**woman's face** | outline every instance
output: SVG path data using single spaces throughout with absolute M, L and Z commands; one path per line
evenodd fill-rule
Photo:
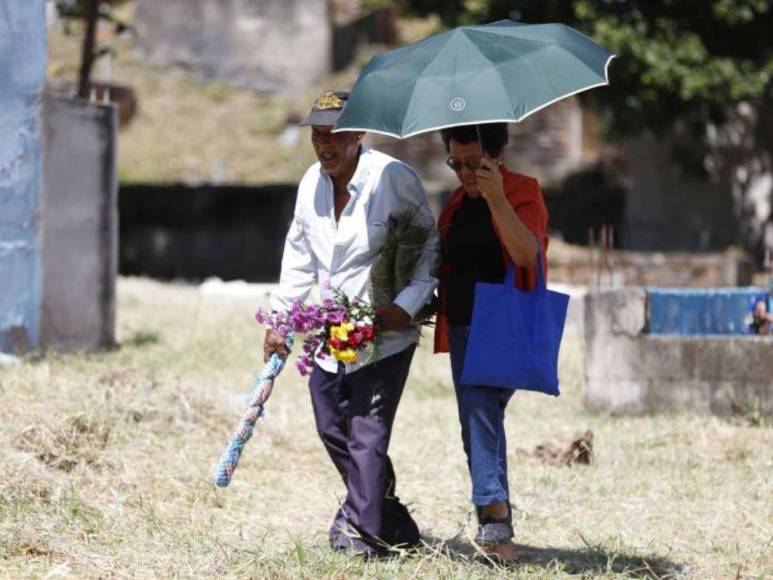
M 449 143 L 449 153 L 451 162 L 456 163 L 461 162 L 461 167 L 455 171 L 458 179 L 467 192 L 474 195 L 479 193 L 476 179 L 475 170 L 480 165 L 481 157 L 481 149 L 478 142 L 474 142 L 463 144 L 451 139 Z
M 452 138 L 449 143 L 449 165 L 456 165 L 459 169 L 453 168 L 460 182 L 469 194 L 475 195 L 479 194 L 475 171 L 480 167 L 481 157 L 481 148 L 479 142 L 475 141 L 465 144 L 456 141 Z M 502 153 L 494 159 L 488 155 L 484 155 L 486 159 L 491 160 L 498 164 L 501 163 Z

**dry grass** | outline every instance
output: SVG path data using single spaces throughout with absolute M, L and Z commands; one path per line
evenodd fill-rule
M 119 284 L 119 331 L 124 347 L 111 353 L 65 356 L 49 353 L 0 372 L 0 577 L 353 577 L 502 577 L 506 572 L 470 561 L 472 525 L 467 475 L 460 443 L 446 359 L 429 354 L 429 340 L 418 352 L 398 415 L 391 450 L 399 477 L 399 495 L 410 504 L 428 542 L 422 555 L 368 564 L 328 551 L 325 532 L 344 490 L 316 435 L 305 383 L 288 368 L 281 378 L 230 487 L 222 491 L 212 486 L 209 476 L 241 412 L 241 397 L 251 382 L 260 330 L 251 320 L 257 300 L 202 295 L 196 288 L 125 278 Z M 610 418 L 586 413 L 581 405 L 581 353 L 578 335 L 569 331 L 561 361 L 563 395 L 557 399 L 518 393 L 508 411 L 510 475 L 523 560 L 518 577 L 684 577 L 705 578 L 757 577 L 773 574 L 773 430 L 705 417 Z M 584 429 L 594 431 L 595 466 L 554 467 L 517 452 L 544 443 L 563 445 Z

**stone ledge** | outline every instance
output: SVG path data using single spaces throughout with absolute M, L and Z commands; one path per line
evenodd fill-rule
M 644 333 L 646 294 L 642 288 L 587 295 L 585 307 L 585 350 L 586 404 L 589 409 L 618 414 L 639 414 L 686 411 L 726 414 L 753 407 L 766 415 L 773 416 L 773 337 L 749 336 L 687 336 L 649 335 Z

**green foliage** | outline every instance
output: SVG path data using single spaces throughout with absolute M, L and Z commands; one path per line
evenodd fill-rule
M 390 304 L 401 290 L 408 286 L 422 257 L 422 252 L 435 223 L 427 221 L 428 216 L 423 214 L 419 208 L 412 208 L 390 218 L 387 234 L 378 258 L 371 269 L 368 288 L 370 302 L 376 308 Z M 423 310 L 417 316 L 416 320 L 423 320 L 430 315 Z M 433 264 L 431 268 L 436 269 L 437 265 Z
M 618 55 L 610 69 L 611 87 L 591 96 L 612 111 L 611 128 L 619 133 L 634 133 L 647 128 L 659 131 L 667 130 L 678 120 L 684 120 L 700 131 L 707 121 L 721 121 L 731 105 L 743 101 L 759 102 L 770 99 L 773 74 L 773 38 L 769 33 L 773 23 L 769 2 L 760 0 L 717 0 L 698 4 L 684 0 L 662 0 L 651 2 L 595 0 L 576 0 L 573 5 L 577 25 Z
M 552 0 L 523 0 L 512 2 L 497 0 L 403 0 L 403 10 L 420 15 L 437 13 L 445 26 L 493 21 L 509 17 L 512 10 L 517 10 L 523 22 L 561 22 L 577 27 L 617 54 L 610 67 L 611 86 L 603 91 L 594 91 L 585 96 L 614 114 L 609 116 L 609 128 L 618 134 L 636 133 L 646 129 L 665 132 L 679 120 L 701 132 L 708 121 L 721 121 L 731 106 L 741 101 L 770 102 L 773 97 L 773 3 L 767 0 L 577 0 L 571 2 Z
M 399 0 L 404 12 L 421 16 L 433 14 L 439 17 L 443 25 L 450 28 L 458 25 L 473 24 L 508 18 L 512 10 L 519 9 L 518 2 L 502 0 Z M 547 0 L 543 2 L 529 2 L 539 9 L 541 4 L 558 4 L 553 0 Z

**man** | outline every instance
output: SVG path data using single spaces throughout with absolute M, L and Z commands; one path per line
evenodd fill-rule
M 763 297 L 755 298 L 753 311 L 751 317 L 750 328 L 753 333 L 759 335 L 768 335 L 773 324 L 773 314 L 768 313 L 767 306 L 767 298 Z
M 395 475 L 387 451 L 394 418 L 420 334 L 412 319 L 431 298 L 437 282 L 434 270 L 439 258 L 437 236 L 422 184 L 409 166 L 384 154 L 362 147 L 363 132 L 332 132 L 332 128 L 346 103 L 348 92 L 322 92 L 301 125 L 312 126 L 311 142 L 319 161 L 308 169 L 299 186 L 293 220 L 286 238 L 279 286 L 270 299 L 272 310 L 287 310 L 294 300 L 305 300 L 315 282 L 320 284 L 323 299 L 337 289 L 352 298 L 369 299 L 370 269 L 377 260 L 394 217 L 410 211 L 431 229 L 408 285 L 397 293 L 393 303 L 375 310 L 380 329 L 377 356 L 347 364 L 319 355 L 308 380 L 317 429 L 327 451 L 346 485 L 347 495 L 334 520 L 329 535 L 332 548 L 350 550 L 366 557 L 384 554 L 390 546 L 416 546 L 420 541 L 419 531 L 408 511 L 395 494 Z M 266 360 L 272 353 L 289 354 L 280 335 L 268 329 L 263 343 Z

